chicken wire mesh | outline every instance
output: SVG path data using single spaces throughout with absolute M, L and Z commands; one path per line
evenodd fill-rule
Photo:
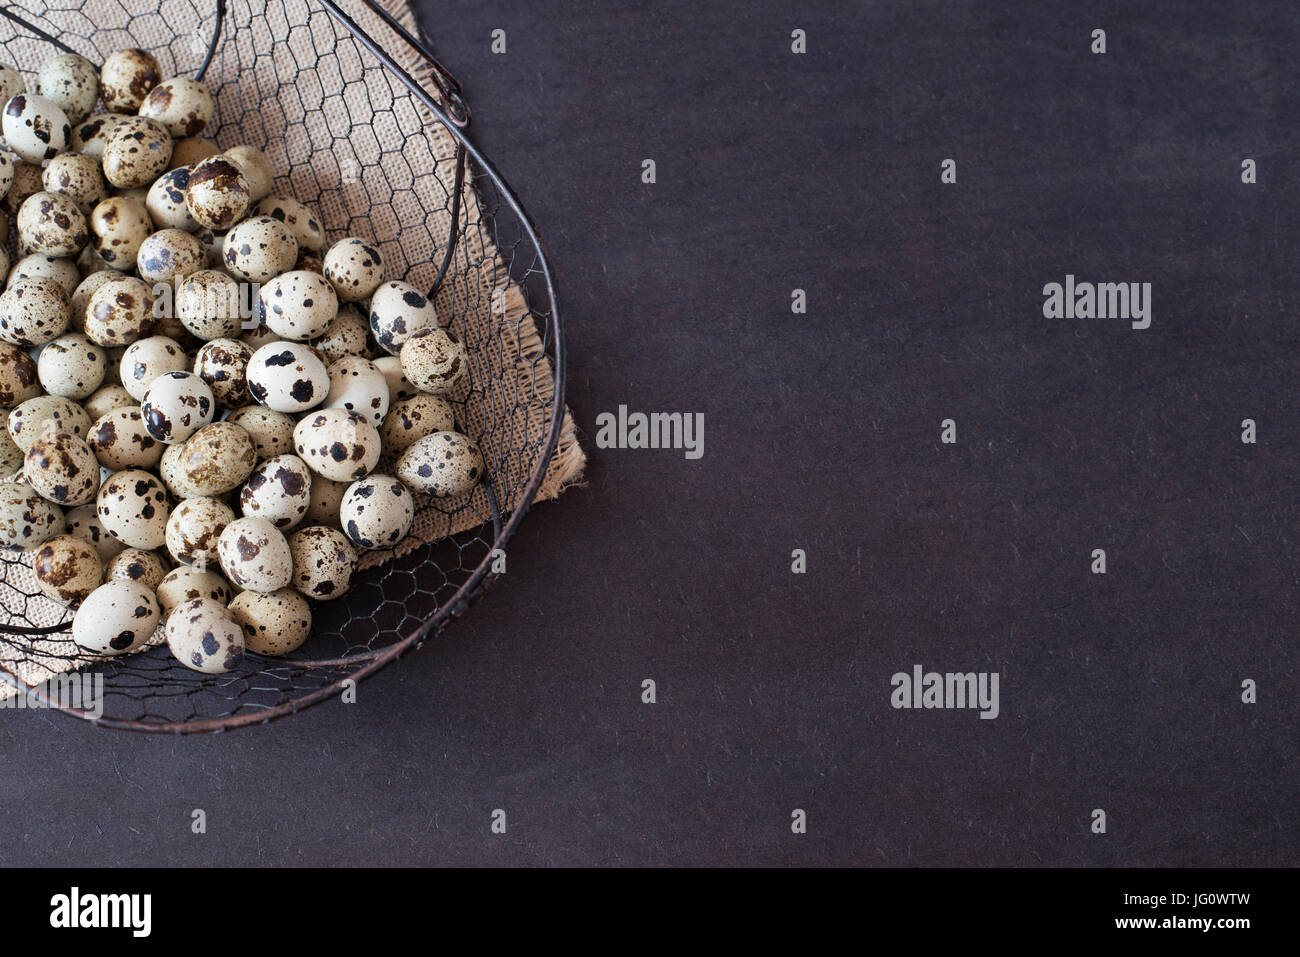
M 486 464 L 484 484 L 466 500 L 417 500 L 416 531 L 394 552 L 369 554 L 347 597 L 313 604 L 313 635 L 300 649 L 281 659 L 247 654 L 235 672 L 205 676 L 181 666 L 158 639 L 143 652 L 113 659 L 90 655 L 71 641 L 72 612 L 42 596 L 31 571 L 31 554 L 0 550 L 0 649 L 0 675 L 35 701 L 114 728 L 175 732 L 212 731 L 270 720 L 339 693 L 347 681 L 367 677 L 463 613 L 493 579 L 505 546 L 536 494 L 556 446 L 563 417 L 563 339 L 551 273 L 532 224 L 504 181 L 459 129 L 469 120 L 457 87 L 420 39 L 375 0 L 346 9 L 331 0 L 287 0 L 265 4 L 165 0 L 145 6 L 128 0 L 97 0 L 93 5 L 58 1 L 6 4 L 0 12 L 0 58 L 30 79 L 43 61 L 60 51 L 81 54 L 97 66 L 118 48 L 137 47 L 154 53 L 165 75 L 202 76 L 214 93 L 218 112 L 206 134 L 225 147 L 244 142 L 265 150 L 276 169 L 275 193 L 297 198 L 322 216 L 329 242 L 350 234 L 374 240 L 385 258 L 385 276 L 436 291 L 438 309 L 465 342 L 470 358 L 469 384 L 452 398 L 458 426 L 477 440 Z M 45 677 L 75 668 L 103 682 L 96 708 L 80 707 L 40 683 Z

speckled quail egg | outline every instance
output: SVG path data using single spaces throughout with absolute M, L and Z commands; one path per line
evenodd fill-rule
M 53 158 L 43 171 L 42 181 L 46 191 L 65 195 L 74 202 L 83 213 L 88 213 L 108 195 L 108 186 L 103 176 L 99 162 L 94 157 L 78 153 L 64 153 Z
M 246 374 L 250 393 L 257 402 L 279 412 L 299 412 L 314 408 L 323 401 L 329 390 L 329 378 L 326 366 L 310 347 L 297 342 L 277 342 L 258 349 L 249 360 Z
M 104 350 L 79 333 L 68 333 L 50 342 L 40 352 L 37 365 L 40 382 L 47 393 L 77 400 L 85 399 L 98 389 L 102 383 L 106 372 L 107 358 Z
M 218 232 L 223 232 L 242 219 L 249 209 L 251 190 L 239 166 L 221 154 L 198 162 L 190 171 L 186 196 L 189 213 L 197 223 Z
M 179 138 L 193 136 L 201 132 L 213 117 L 215 106 L 211 93 L 203 82 L 186 77 L 179 76 L 163 81 L 153 88 L 139 108 L 139 115 L 153 119 L 163 124 L 172 136 Z
M 110 113 L 94 114 L 79 123 L 72 125 L 68 148 L 69 153 L 81 153 L 101 161 L 107 141 L 112 133 L 121 123 L 121 118 Z
M 243 330 L 239 338 L 248 345 L 256 352 L 261 347 L 274 343 L 286 341 L 266 328 L 259 318 L 257 325 Z M 260 317 L 261 309 L 260 300 L 254 298 L 254 313 Z
M 354 305 L 344 303 L 339 309 L 337 316 L 322 336 L 309 342 L 329 364 L 349 354 L 369 359 L 371 350 L 369 343 L 369 327 L 366 320 Z
M 453 408 L 444 397 L 421 394 L 399 401 L 392 406 L 380 429 L 381 440 L 385 454 L 398 455 L 420 439 L 435 432 L 455 430 Z
M 415 387 L 425 393 L 437 395 L 449 395 L 468 374 L 468 356 L 462 343 L 449 330 L 433 329 L 421 332 L 408 338 L 401 348 L 400 359 L 405 376 Z
M 50 99 L 36 94 L 18 93 L 7 102 L 0 126 L 10 149 L 26 162 L 37 166 L 66 149 L 72 126 L 65 111 Z
M 160 585 L 168 570 L 162 558 L 156 552 L 133 548 L 127 548 L 114 557 L 105 565 L 104 576 L 105 580 L 125 579 L 138 582 L 153 591 Z
M 41 394 L 38 365 L 27 353 L 17 346 L 7 342 L 0 342 L 0 409 L 10 409 Z
M 399 281 L 391 281 L 381 284 L 371 297 L 369 323 L 376 342 L 384 349 L 394 355 L 399 353 L 403 343 L 411 336 L 421 331 L 439 328 L 439 318 L 433 302 L 422 293 L 407 283 Z
M 201 226 L 192 216 L 187 205 L 187 192 L 191 167 L 182 166 L 164 173 L 150 186 L 145 202 L 146 208 L 156 228 L 174 228 L 189 232 L 196 232 Z
M 241 426 L 230 421 L 221 421 L 205 426 L 184 443 L 176 461 L 176 470 L 189 496 L 215 497 L 231 492 L 246 480 L 257 463 L 257 457 L 248 433 Z
M 85 315 L 91 297 L 98 288 L 111 279 L 120 278 L 121 272 L 105 267 L 85 275 L 76 287 L 70 298 L 71 314 L 71 328 L 76 331 L 83 332 L 85 328 Z
M 101 95 L 105 106 L 111 113 L 126 114 L 136 114 L 150 91 L 163 80 L 158 62 L 149 52 L 139 49 L 123 49 L 113 53 L 105 60 L 100 72 L 100 83 Z
M 36 550 L 32 566 L 41 592 L 48 598 L 65 606 L 77 606 L 102 584 L 104 578 L 103 563 L 95 549 L 78 537 L 66 534 L 55 537 Z
M 97 254 L 112 269 L 128 272 L 134 268 L 140 249 L 153 230 L 153 224 L 145 205 L 133 199 L 118 196 L 105 199 L 94 207 L 89 218 L 90 241 Z
M 41 496 L 61 506 L 75 506 L 87 504 L 94 500 L 99 488 L 100 467 L 97 459 L 84 439 L 71 433 L 50 431 L 40 434 L 26 450 L 23 475 L 28 484 Z
M 6 150 L 0 149 L 0 197 L 4 196 L 13 184 L 17 168 L 21 161 L 16 155 Z M 5 228 L 7 229 L 7 220 Z
M 300 593 L 314 600 L 331 600 L 342 596 L 351 589 L 358 559 L 357 553 L 350 539 L 335 527 L 311 526 L 293 532 L 288 538 L 294 569 L 292 584 Z
M 168 572 L 156 590 L 156 596 L 165 615 L 178 605 L 199 598 L 205 598 L 224 605 L 230 600 L 229 586 L 218 572 L 187 565 L 182 565 Z
M 292 558 L 288 544 L 282 532 L 265 519 L 254 517 L 241 517 L 230 523 L 221 534 L 218 544 L 218 550 L 222 571 L 234 585 L 247 590 L 268 593 L 287 587 L 292 576 Z
M 209 385 L 218 404 L 227 408 L 236 409 L 252 401 L 247 387 L 246 374 L 248 362 L 252 355 L 251 347 L 235 339 L 222 338 L 209 341 L 197 351 L 194 362 L 194 371 Z
M 312 471 L 334 481 L 357 480 L 368 474 L 377 465 L 381 452 L 381 445 L 378 431 L 365 416 L 342 409 L 321 409 L 304 416 L 294 428 L 295 451 Z
M 223 244 L 223 263 L 232 274 L 248 282 L 264 283 L 293 269 L 298 253 L 297 240 L 285 224 L 270 217 L 258 216 L 239 223 L 226 234 Z
M 159 477 L 172 499 L 176 500 L 199 496 L 207 491 L 192 487 L 179 471 L 180 460 L 186 443 L 179 443 L 168 446 L 162 446 L 164 450 L 156 470 Z
M 154 634 L 160 619 L 160 609 L 152 591 L 140 583 L 126 579 L 115 579 L 96 588 L 81 604 L 72 624 L 72 638 L 79 647 L 98 654 L 119 655 L 135 651 L 147 643 Z
M 244 654 L 244 631 L 234 619 L 226 607 L 209 599 L 198 598 L 176 605 L 167 616 L 165 630 L 168 646 L 178 662 L 193 670 L 208 674 L 226 673 L 237 667 Z
M 149 282 L 171 284 L 178 278 L 184 278 L 206 266 L 206 256 L 198 239 L 193 235 L 182 230 L 169 228 L 152 233 L 142 244 L 137 255 L 136 266 L 141 278 Z
M 92 342 L 109 348 L 128 345 L 142 337 L 152 327 L 154 320 L 152 314 L 155 298 L 150 285 L 138 278 L 124 276 L 107 280 L 93 292 L 87 305 L 84 332 Z
M 147 471 L 128 469 L 111 474 L 100 488 L 97 503 L 98 516 L 105 530 L 130 547 L 149 550 L 164 546 L 166 524 L 170 513 L 165 491 L 159 480 Z
M 59 396 L 39 395 L 21 403 L 9 413 L 7 425 L 11 437 L 24 453 L 38 436 L 49 430 L 70 432 L 80 437 L 86 437 L 92 423 L 82 406 L 72 400 Z
M 186 329 L 202 340 L 235 338 L 241 334 L 241 291 L 237 281 L 219 270 L 202 269 L 187 276 L 178 288 L 175 303 L 176 315 Z
M 269 459 L 258 465 L 249 476 L 240 493 L 240 505 L 243 516 L 263 518 L 282 530 L 294 527 L 304 519 L 310 502 L 311 472 L 297 455 L 288 454 Z
M 256 405 L 247 405 L 232 412 L 226 421 L 243 428 L 250 437 L 258 459 L 268 459 L 282 454 L 294 452 L 294 420 L 286 414 Z
M 93 548 L 100 559 L 104 564 L 127 546 L 108 534 L 99 521 L 96 504 L 92 503 L 67 510 L 65 514 L 67 534 L 80 539 Z
M 150 385 L 160 376 L 166 373 L 188 371 L 190 363 L 185 353 L 177 342 L 165 336 L 154 335 L 138 340 L 127 347 L 119 364 L 119 373 L 122 384 L 136 401 L 142 401 Z
M 226 151 L 224 155 L 240 168 L 249 185 L 252 203 L 257 203 L 270 194 L 273 187 L 274 170 L 268 157 L 263 151 L 246 144 L 239 144 Z
M 322 259 L 319 254 L 306 250 L 300 249 L 297 261 L 294 267 L 295 270 L 305 270 L 323 275 L 324 264 Z
M 0 547 L 32 548 L 63 532 L 65 525 L 64 512 L 59 506 L 45 500 L 26 482 L 1 482 L 0 487 Z
M 408 534 L 413 524 L 415 507 L 412 492 L 400 481 L 387 475 L 373 475 L 353 483 L 346 492 L 340 506 L 340 522 L 343 532 L 354 545 L 364 549 L 391 549 Z
M 7 282 L 11 284 L 18 279 L 42 277 L 51 278 L 59 282 L 66 292 L 71 296 L 81 281 L 81 276 L 73 260 L 39 253 L 33 253 L 20 258 L 10 271 Z
M 164 445 L 147 432 L 139 406 L 129 405 L 110 410 L 95 421 L 90 430 L 87 442 L 101 466 L 112 471 L 128 469 L 152 469 L 157 465 L 163 453 Z
M 383 423 L 390 407 L 387 382 L 382 372 L 368 360 L 358 356 L 345 356 L 326 367 L 330 377 L 330 389 L 322 407 L 329 408 L 341 408 L 357 412 L 367 417 L 377 428 Z
M 19 250 L 24 253 L 38 253 L 58 257 L 75 257 L 90 239 L 85 215 L 73 199 L 64 194 L 40 191 L 27 198 L 19 210 L 16 220 Z
M 337 528 L 339 524 L 339 511 L 343 495 L 351 483 L 347 481 L 336 481 L 328 479 L 318 474 L 314 474 L 311 489 L 311 497 L 306 518 L 307 523 L 326 525 Z
M 172 150 L 172 139 L 165 128 L 152 120 L 137 117 L 117 124 L 108 136 L 101 158 L 105 177 L 111 185 L 120 189 L 147 187 L 168 168 Z
M 82 403 L 85 410 L 92 422 L 96 422 L 107 414 L 120 408 L 127 408 L 138 413 L 138 402 L 119 384 L 104 385 Z M 158 446 L 161 453 L 161 444 L 154 442 Z M 140 427 L 143 432 L 143 424 Z
M 375 245 L 359 237 L 349 237 L 337 241 L 326 253 L 323 260 L 323 272 L 342 300 L 352 302 L 363 300 L 371 296 L 383 281 L 383 260 Z
M 246 651 L 266 656 L 279 656 L 294 651 L 304 643 L 311 634 L 312 615 L 306 599 L 292 588 L 285 588 L 269 594 L 247 591 L 241 593 L 229 604 L 229 611 L 243 628 Z
M 320 219 L 309 209 L 297 200 L 285 197 L 267 196 L 255 208 L 256 215 L 269 216 L 282 222 L 293 232 L 298 242 L 299 249 L 314 252 L 320 251 L 324 244 L 325 232 Z
M 441 498 L 459 495 L 471 490 L 482 479 L 484 468 L 482 456 L 478 448 L 467 436 L 455 431 L 442 431 L 433 433 L 417 441 L 403 452 L 396 464 L 397 476 L 414 491 Z
M 6 430 L 0 430 L 0 475 L 11 476 L 22 468 L 25 456 L 22 450 L 18 448 Z
M 179 371 L 162 374 L 152 382 L 141 401 L 141 411 L 146 429 L 159 441 L 170 444 L 186 440 L 201 428 L 211 423 L 215 413 L 215 399 L 207 383 L 193 372 Z
M 198 231 L 194 234 L 199 241 L 205 257 L 205 268 L 220 268 L 224 265 L 222 261 L 224 234 L 216 232 L 206 227 L 200 227 Z
M 63 54 L 45 61 L 37 74 L 36 91 L 62 109 L 70 123 L 78 123 L 89 115 L 99 97 L 99 73 L 89 61 L 77 54 Z
M 259 295 L 266 326 L 285 339 L 302 342 L 323 335 L 338 314 L 338 300 L 333 287 L 320 274 L 307 271 L 293 271 L 275 277 L 260 288 Z
M 46 276 L 15 280 L 0 297 L 0 339 L 19 346 L 30 347 L 43 344 L 57 338 L 69 327 L 71 312 L 69 297 L 58 281 Z
M 25 200 L 35 193 L 44 190 L 41 166 L 20 161 L 14 168 L 14 177 L 9 189 L 0 201 L 0 208 L 15 217 Z
M 203 160 L 221 153 L 219 146 L 212 140 L 199 136 L 192 136 L 177 140 L 174 147 L 169 169 L 173 169 L 183 166 L 192 166 Z
M 182 500 L 172 512 L 167 524 L 165 538 L 167 550 L 176 561 L 186 564 L 198 563 L 214 566 L 218 563 L 217 544 L 222 531 L 236 516 L 231 507 L 219 499 L 208 497 L 195 497 Z
M 26 91 L 26 82 L 20 73 L 12 67 L 7 65 L 0 65 L 0 101 L 6 102 L 15 95 Z

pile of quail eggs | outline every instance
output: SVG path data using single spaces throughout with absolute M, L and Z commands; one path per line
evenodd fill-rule
M 162 626 L 175 659 L 200 673 L 226 673 L 247 653 L 274 656 L 297 649 L 311 633 L 313 607 L 348 593 L 362 553 L 392 548 L 410 533 L 419 500 L 466 495 L 482 478 L 484 464 L 476 444 L 457 428 L 448 397 L 467 377 L 468 356 L 425 295 L 406 282 L 385 279 L 382 256 L 365 238 L 345 237 L 327 248 L 321 219 L 299 201 L 274 194 L 274 169 L 264 152 L 246 144 L 223 150 L 207 137 L 216 105 L 204 82 L 184 77 L 165 78 L 148 51 L 114 52 L 99 70 L 78 55 L 60 55 L 45 63 L 30 86 L 14 68 L 0 67 L 3 146 L 0 159 L 0 276 L 8 275 L 0 299 L 0 456 L 0 540 L 0 547 L 29 550 L 42 594 L 76 611 L 71 637 L 92 654 L 119 655 L 141 649 Z M 3 250 L 15 219 L 17 262 Z

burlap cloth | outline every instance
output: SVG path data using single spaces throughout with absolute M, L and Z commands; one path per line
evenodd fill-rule
M 242 7 L 235 1 L 227 18 L 221 47 L 206 78 L 217 94 L 216 139 L 222 147 L 246 142 L 265 148 L 277 170 L 276 194 L 297 197 L 323 216 L 330 242 L 344 235 L 361 235 L 378 243 L 390 278 L 405 278 L 424 289 L 432 283 L 450 225 L 449 201 L 455 182 L 455 141 L 445 128 L 316 5 L 290 0 L 282 8 Z M 494 244 L 491 222 L 467 171 L 462 192 L 462 233 L 457 251 L 436 301 L 471 354 L 470 381 L 456 398 L 458 426 L 480 443 L 503 511 L 515 507 L 543 449 L 555 390 L 548 350 L 520 287 Z M 164 14 L 131 21 L 131 32 L 98 33 L 78 49 L 107 53 L 130 44 L 152 49 L 178 72 L 191 72 L 202 43 L 166 32 L 198 26 L 170 24 Z M 9 552 L 0 584 L 0 621 L 46 626 L 63 620 L 68 611 L 39 594 L 28 553 L 17 563 Z M 482 525 L 492 515 L 487 493 L 482 485 L 465 501 L 421 504 L 411 536 L 398 546 L 397 553 Z M 30 686 L 85 663 L 67 659 L 72 647 L 66 630 L 44 641 L 10 637 L 0 644 L 0 663 Z M 586 460 L 566 409 L 557 447 L 534 500 L 550 499 L 581 478 Z M 350 4 L 348 13 L 418 81 L 428 78 L 424 61 L 367 8 Z M 414 34 L 415 16 L 402 0 L 381 1 Z M 117 0 L 130 15 L 158 12 L 157 0 Z M 365 554 L 363 569 L 393 559 L 393 551 Z M 31 61 L 14 64 L 27 75 L 51 52 L 47 46 Z M 0 680 L 0 701 L 17 692 Z M 0 21 L 0 34 L 13 36 L 9 22 Z M 374 112 L 374 122 L 357 123 L 367 110 Z M 349 94 L 362 89 L 364 104 Z

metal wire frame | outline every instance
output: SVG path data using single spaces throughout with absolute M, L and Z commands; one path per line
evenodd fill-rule
M 494 551 L 506 548 L 536 495 L 556 448 L 563 424 L 566 375 L 564 331 L 554 275 L 536 226 L 500 172 L 464 135 L 471 116 L 460 85 L 430 50 L 426 38 L 414 36 L 373 0 L 361 0 L 430 66 L 430 81 L 439 93 L 437 99 L 413 77 L 334 0 L 315 0 L 449 131 L 457 145 L 451 233 L 430 296 L 441 286 L 452 260 L 459 223 L 461 189 L 468 157 L 479 171 L 476 182 L 486 181 L 517 220 L 523 237 L 535 253 L 529 272 L 545 298 L 543 348 L 551 360 L 554 387 L 548 415 L 549 423 L 536 463 L 508 515 L 503 515 L 493 482 L 485 482 L 490 504 L 491 544 L 458 588 L 427 618 L 391 644 L 378 648 L 349 649 L 344 656 L 281 662 L 271 658 L 261 675 L 293 685 L 289 670 L 311 670 L 326 679 L 313 688 L 275 703 L 215 717 L 177 721 L 133 719 L 104 715 L 96 716 L 50 696 L 39 685 L 31 689 L 0 666 L 0 677 L 42 706 L 64 712 L 103 727 L 158 733 L 211 733 L 269 721 L 296 712 L 340 693 L 348 683 L 363 680 L 425 641 L 432 634 L 463 616 L 497 577 L 491 570 Z M 220 42 L 227 8 L 226 0 L 216 0 L 216 20 L 198 76 L 202 78 L 212 63 Z M 65 52 L 75 52 L 63 42 L 3 7 L 0 14 Z M 68 621 L 26 631 L 30 634 L 48 634 L 68 629 Z M 493 215 L 491 225 L 495 245 L 500 249 L 499 220 Z M 220 689 L 222 677 L 203 679 L 204 687 Z

